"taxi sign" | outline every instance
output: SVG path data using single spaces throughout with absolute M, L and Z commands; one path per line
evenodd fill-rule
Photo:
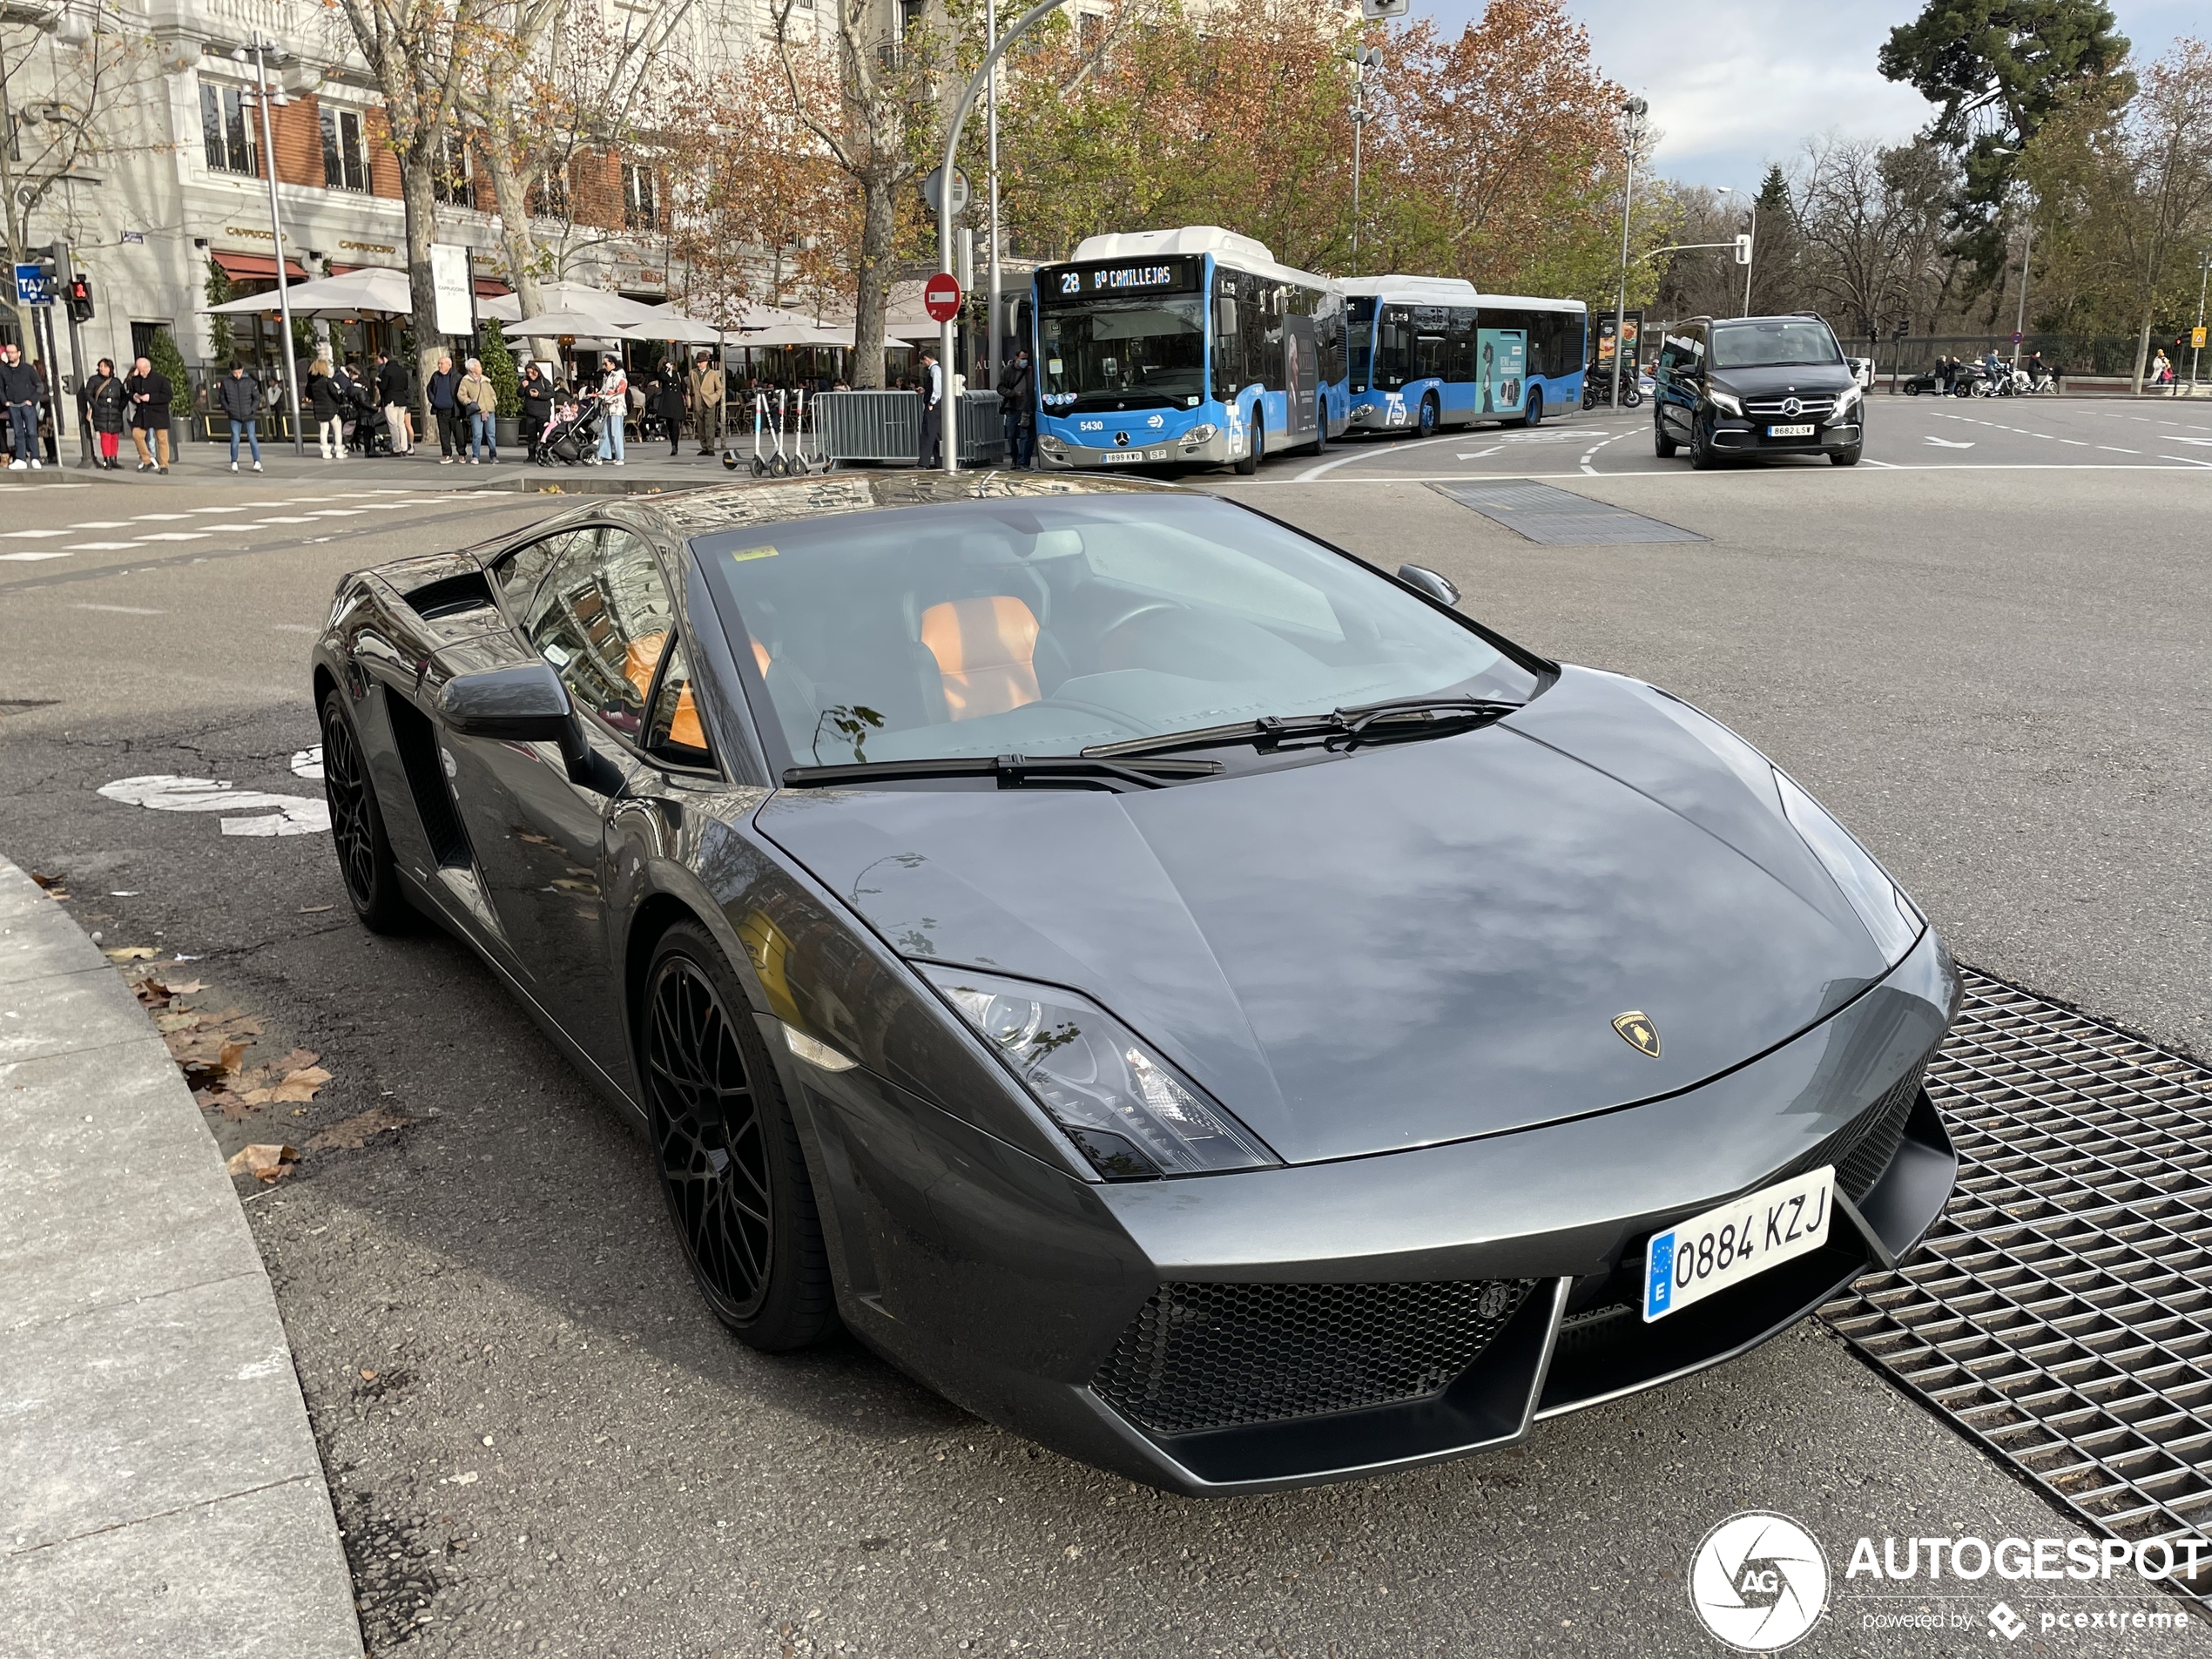
M 923 297 L 926 310 L 932 320 L 941 323 L 951 320 L 958 314 L 962 300 L 961 288 L 956 279 L 949 273 L 939 273 L 929 279 L 925 287 Z

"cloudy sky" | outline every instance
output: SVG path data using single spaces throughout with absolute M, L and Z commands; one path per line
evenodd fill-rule
M 1607 73 L 1646 98 L 1663 139 L 1656 158 L 1660 172 L 1685 182 L 1754 188 L 1770 160 L 1788 163 L 1811 133 L 1829 130 L 1892 142 L 1905 138 L 1926 120 L 1931 108 L 1913 90 L 1883 80 L 1876 67 L 1876 56 L 1890 29 L 1920 11 L 1914 0 L 1850 0 L 1841 5 L 1762 4 L 1757 0 L 1725 0 L 1696 8 L 1655 4 L 1649 0 L 1568 0 L 1590 32 L 1596 60 Z M 2155 57 L 2184 30 L 2209 32 L 2203 0 L 2108 0 L 2139 57 Z M 1413 10 L 1453 30 L 1482 12 L 1484 0 L 1413 0 Z

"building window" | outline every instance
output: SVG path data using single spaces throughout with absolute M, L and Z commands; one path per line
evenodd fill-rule
M 570 194 L 566 165 L 550 165 L 530 188 L 527 200 L 528 210 L 533 216 L 567 219 L 570 216 Z
M 435 199 L 441 204 L 467 208 L 475 206 L 468 148 L 459 134 L 449 131 L 441 138 L 440 153 L 433 180 Z
M 252 175 L 259 172 L 253 147 L 249 138 L 249 103 L 240 89 L 202 83 L 200 89 L 203 132 L 207 165 L 211 171 Z
M 321 137 L 327 188 L 360 192 L 369 189 L 369 175 L 362 141 L 361 118 L 357 111 L 337 110 L 326 106 L 320 111 Z
M 657 184 L 654 175 L 649 169 L 631 166 L 625 164 L 623 168 L 624 222 L 625 228 L 635 231 L 658 230 L 660 222 Z

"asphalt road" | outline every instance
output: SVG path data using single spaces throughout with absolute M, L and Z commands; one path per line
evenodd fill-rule
M 957 1654 L 1715 1654 L 1682 1588 L 1689 1551 L 1712 1524 L 1746 1507 L 1796 1515 L 1827 1545 L 1844 1600 L 1799 1652 L 1915 1655 L 1986 1651 L 1991 1588 L 1955 1602 L 1870 1602 L 1839 1575 L 1858 1534 L 2070 1534 L 2075 1528 L 1812 1328 L 1689 1383 L 1545 1426 L 1524 1451 L 1343 1487 L 1220 1503 L 1168 1498 L 1069 1463 L 963 1416 L 851 1344 L 772 1360 L 730 1343 L 697 1302 L 639 1145 L 462 949 L 437 934 L 371 939 L 347 916 L 327 836 L 226 837 L 210 816 L 143 811 L 94 792 L 117 777 L 169 772 L 300 795 L 290 757 L 315 738 L 304 652 L 341 570 L 519 527 L 551 502 L 431 496 L 351 518 L 313 519 L 322 489 L 132 482 L 11 489 L 15 532 L 261 501 L 191 543 L 70 530 L 135 544 L 0 567 L 0 853 L 68 880 L 71 910 L 111 946 L 143 943 L 194 956 L 208 1007 L 235 1003 L 264 1018 L 263 1053 L 311 1048 L 334 1076 L 313 1103 L 215 1126 L 225 1144 L 314 1135 L 379 1106 L 413 1122 L 354 1149 L 310 1149 L 291 1181 L 249 1197 L 354 1557 L 373 1650 L 462 1655 Z M 2185 465 L 2163 472 L 1949 470 L 1935 479 L 1799 466 L 1643 477 L 1602 475 L 1623 439 L 1570 486 L 1712 538 L 1635 547 L 1538 547 L 1419 482 L 1361 482 L 1365 457 L 1298 487 L 1299 457 L 1224 488 L 1389 564 L 1416 558 L 1453 576 L 1471 610 L 1543 651 L 1667 683 L 1738 725 L 1839 810 L 1906 881 L 1970 961 L 2209 1054 L 2202 986 L 2209 901 L 2206 519 L 2212 486 Z M 1965 1632 L 1862 1632 L 1866 1607 L 1952 1607 L 1972 1615 Z M 2150 406 L 2048 405 L 2037 416 L 2110 422 Z M 1950 434 L 1963 405 L 1894 413 Z M 2212 1650 L 2194 1631 L 2141 1643 L 2146 1651 Z M 0 545 L 57 550 L 78 541 L 22 535 Z

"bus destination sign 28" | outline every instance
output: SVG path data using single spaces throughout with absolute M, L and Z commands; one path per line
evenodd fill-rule
M 1195 291 L 1198 286 L 1199 262 L 1185 257 L 1147 261 L 1061 268 L 1050 273 L 1042 287 L 1049 299 L 1064 299 L 1121 296 Z

